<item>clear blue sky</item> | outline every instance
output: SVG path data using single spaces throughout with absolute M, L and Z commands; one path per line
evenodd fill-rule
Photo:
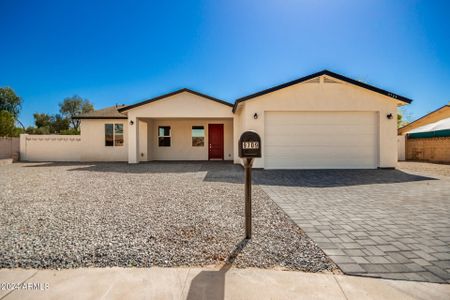
M 129 104 L 181 88 L 186 87 L 232 102 L 237 98 L 323 69 L 327 69 L 374 85 L 413 99 L 414 103 L 406 109 L 416 118 L 450 101 L 450 1 L 419 1 L 367 0 L 341 1 L 309 0 L 145 1 L 15 1 L 0 0 L 0 59 L 0 86 L 10 86 L 25 100 L 20 118 L 27 125 L 33 124 L 33 112 L 57 113 L 59 104 L 65 97 L 77 94 L 92 101 L 97 109 L 123 102 Z

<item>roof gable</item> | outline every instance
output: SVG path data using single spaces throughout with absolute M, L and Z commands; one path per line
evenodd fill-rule
M 278 85 L 268 89 L 237 99 L 233 107 L 233 112 L 235 112 L 239 103 L 251 99 L 270 93 L 274 92 L 281 89 L 297 84 L 309 81 L 317 77 L 325 75 L 369 90 L 383 95 L 394 99 L 398 101 L 401 101 L 409 104 L 413 101 L 410 99 L 393 93 L 373 86 L 344 76 L 327 70 L 324 70 L 319 72 L 306 76 L 300 78 L 283 84 Z
M 118 112 L 124 112 L 137 107 L 154 102 L 160 100 L 176 95 L 181 93 L 186 92 L 205 98 L 219 103 L 225 105 L 232 107 L 233 107 L 233 104 L 227 102 L 210 96 L 205 94 L 204 94 L 185 88 L 179 90 L 159 96 L 140 102 L 120 108 Z

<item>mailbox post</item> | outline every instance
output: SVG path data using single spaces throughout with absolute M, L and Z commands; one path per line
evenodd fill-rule
M 245 173 L 245 239 L 251 239 L 252 231 L 252 222 L 251 195 L 252 173 L 252 167 L 254 158 L 261 157 L 261 140 L 259 136 L 256 132 L 252 131 L 245 131 L 241 136 L 239 140 L 239 157 L 243 158 Z

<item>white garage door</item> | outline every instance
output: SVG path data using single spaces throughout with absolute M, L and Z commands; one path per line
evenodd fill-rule
M 376 168 L 378 164 L 377 117 L 376 112 L 265 112 L 265 131 L 264 150 L 265 169 L 341 169 L 364 168 Z

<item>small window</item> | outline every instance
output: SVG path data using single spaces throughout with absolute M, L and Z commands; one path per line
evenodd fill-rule
M 170 126 L 159 126 L 158 129 L 158 143 L 160 147 L 170 147 L 171 145 L 171 130 Z
M 200 147 L 204 146 L 204 138 L 205 134 L 204 130 L 204 126 L 192 126 L 192 146 L 195 147 Z
M 123 146 L 124 142 L 123 131 L 123 124 L 105 124 L 105 146 Z
M 114 144 L 113 128 L 113 124 L 105 124 L 105 146 L 113 146 Z
M 123 146 L 124 142 L 123 131 L 123 124 L 115 124 L 114 142 L 114 145 L 117 146 Z

